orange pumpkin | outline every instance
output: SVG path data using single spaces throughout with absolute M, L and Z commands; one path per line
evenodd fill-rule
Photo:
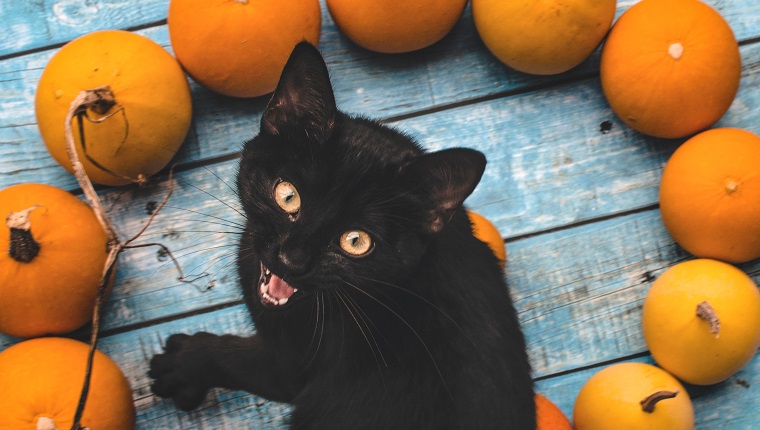
M 589 378 L 579 391 L 574 405 L 573 422 L 576 430 L 634 430 L 645 429 L 690 430 L 694 429 L 694 409 L 689 394 L 677 379 L 662 369 L 645 363 L 624 362 L 605 367 Z
M 77 121 L 73 120 L 73 136 L 79 157 L 89 178 L 94 182 L 107 185 L 120 185 L 143 181 L 166 166 L 180 147 L 189 130 L 192 112 L 190 92 L 186 77 L 175 59 L 163 48 L 148 38 L 126 31 L 107 30 L 90 33 L 68 43 L 53 56 L 44 69 L 35 94 L 35 111 L 41 135 L 50 153 L 56 161 L 69 171 L 73 171 L 66 148 L 64 136 L 64 121 L 71 104 L 80 92 L 104 86 L 109 87 L 116 104 L 98 109 L 91 108 L 86 112 L 91 120 L 83 120 L 86 152 L 81 141 Z M 93 121 L 105 118 L 101 123 Z
M 748 131 L 734 128 L 719 128 L 709 130 L 692 137 L 677 149 L 665 166 L 660 187 L 660 208 L 664 224 L 677 243 L 695 256 L 716 259 L 734 263 L 744 262 L 760 257 L 760 178 L 758 167 L 760 163 L 760 137 Z
M 488 49 L 502 62 L 518 71 L 541 75 L 548 75 L 562 73 L 576 66 L 592 54 L 610 29 L 616 11 L 616 0 L 472 0 L 473 17 L 478 33 Z
M 185 69 L 197 82 L 216 92 L 233 97 L 256 97 L 272 92 L 276 86 L 283 68 L 295 45 L 304 40 L 317 46 L 321 29 L 321 10 L 318 0 L 173 0 L 169 3 L 168 28 L 173 49 L 179 61 Z
M 81 342 L 63 338 L 41 338 L 21 342 L 0 352 L 0 427 L 7 429 L 67 430 L 71 428 L 83 384 L 89 346 Z M 131 430 L 135 428 L 135 410 L 129 385 L 119 367 L 107 356 L 99 351 L 95 351 L 89 393 L 80 423 L 91 430 Z
M 536 430 L 572 430 L 572 426 L 570 422 L 559 407 L 558 407 L 546 397 L 538 393 L 535 396 L 536 410 L 537 426 Z
M 473 234 L 480 240 L 486 243 L 496 256 L 503 268 L 505 267 L 506 261 L 506 249 L 504 240 L 497 228 L 487 219 L 481 215 L 472 211 L 468 211 L 468 216 L 472 225 Z
M 336 25 L 350 40 L 364 48 L 383 53 L 400 53 L 418 50 L 436 43 L 449 33 L 458 21 L 464 10 L 467 0 L 425 0 L 403 1 L 375 0 L 327 0 L 327 7 Z
M 20 184 L 0 191 L 0 214 L 4 218 L 12 214 L 0 235 L 0 257 L 0 332 L 13 336 L 25 338 L 70 332 L 82 326 L 90 320 L 106 257 L 107 236 L 90 207 L 68 192 L 49 185 L 35 184 Z M 12 229 L 8 223 L 16 224 Z
M 687 136 L 707 128 L 720 119 L 729 108 L 738 90 L 741 70 L 741 60 L 737 42 L 729 25 L 714 9 L 698 0 L 644 0 L 625 11 L 613 27 L 602 50 L 600 72 L 603 91 L 614 112 L 630 127 L 642 133 L 663 138 L 675 138 Z
M 709 259 L 697 259 L 676 264 L 664 272 L 653 284 L 644 301 L 642 312 L 642 326 L 644 338 L 653 357 L 659 365 L 681 380 L 695 385 L 711 385 L 723 381 L 737 372 L 752 359 L 760 346 L 760 293 L 757 286 L 747 274 L 732 265 Z

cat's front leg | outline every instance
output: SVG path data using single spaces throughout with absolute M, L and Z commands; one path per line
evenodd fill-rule
M 176 334 L 167 339 L 164 354 L 158 354 L 152 358 L 148 375 L 155 380 L 151 387 L 153 392 L 160 397 L 171 398 L 180 409 L 189 410 L 196 408 L 202 402 L 210 388 L 217 387 L 248 391 L 272 400 L 286 402 L 291 401 L 300 390 L 299 372 L 288 371 L 282 363 L 277 361 L 273 350 L 265 348 L 258 336 L 242 337 L 230 335 L 221 336 L 203 332 L 192 335 Z

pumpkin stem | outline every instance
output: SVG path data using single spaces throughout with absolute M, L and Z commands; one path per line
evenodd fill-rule
M 731 179 L 727 179 L 725 183 L 725 189 L 727 194 L 730 195 L 734 193 L 738 190 L 739 186 L 739 183 L 735 180 Z
M 10 213 L 6 219 L 6 224 L 10 231 L 10 242 L 8 252 L 11 258 L 22 263 L 29 263 L 39 254 L 40 246 L 31 233 L 31 223 L 29 215 L 31 211 L 40 206 L 36 205 L 21 211 Z
M 682 44 L 679 42 L 678 42 L 671 44 L 668 48 L 668 52 L 670 56 L 676 60 L 680 59 L 684 52 L 684 48 Z
M 51 418 L 42 416 L 41 416 L 37 418 L 36 426 L 36 430 L 57 430 L 57 426 L 56 428 L 54 421 Z
M 643 411 L 649 413 L 653 413 L 656 405 L 659 402 L 666 399 L 670 399 L 675 397 L 680 393 L 677 391 L 658 391 L 650 395 L 644 399 L 640 403 Z
M 711 333 L 718 337 L 719 337 L 720 333 L 720 321 L 717 314 L 712 306 L 707 301 L 703 301 L 697 305 L 696 311 L 696 315 L 700 318 L 709 323 Z

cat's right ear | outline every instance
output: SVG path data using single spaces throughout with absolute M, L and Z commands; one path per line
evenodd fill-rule
M 424 221 L 424 229 L 430 233 L 435 233 L 441 230 L 468 196 L 472 193 L 480 180 L 484 171 L 486 164 L 485 156 L 479 151 L 463 148 L 454 148 L 421 155 L 402 169 L 402 177 L 406 187 L 419 195 L 421 201 L 425 205 L 426 217 Z
M 322 142 L 327 140 L 333 128 L 337 111 L 334 95 L 326 65 L 317 48 L 305 41 L 295 46 L 283 70 L 277 87 L 264 112 L 261 122 L 261 132 L 273 135 L 295 135 Z

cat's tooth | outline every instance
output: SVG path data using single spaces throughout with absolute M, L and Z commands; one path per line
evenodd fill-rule
M 288 298 L 282 298 L 278 300 L 277 305 L 283 305 L 287 303 L 288 302 Z
M 299 289 L 295 288 L 293 289 L 293 293 L 295 293 L 299 291 L 297 290 Z

